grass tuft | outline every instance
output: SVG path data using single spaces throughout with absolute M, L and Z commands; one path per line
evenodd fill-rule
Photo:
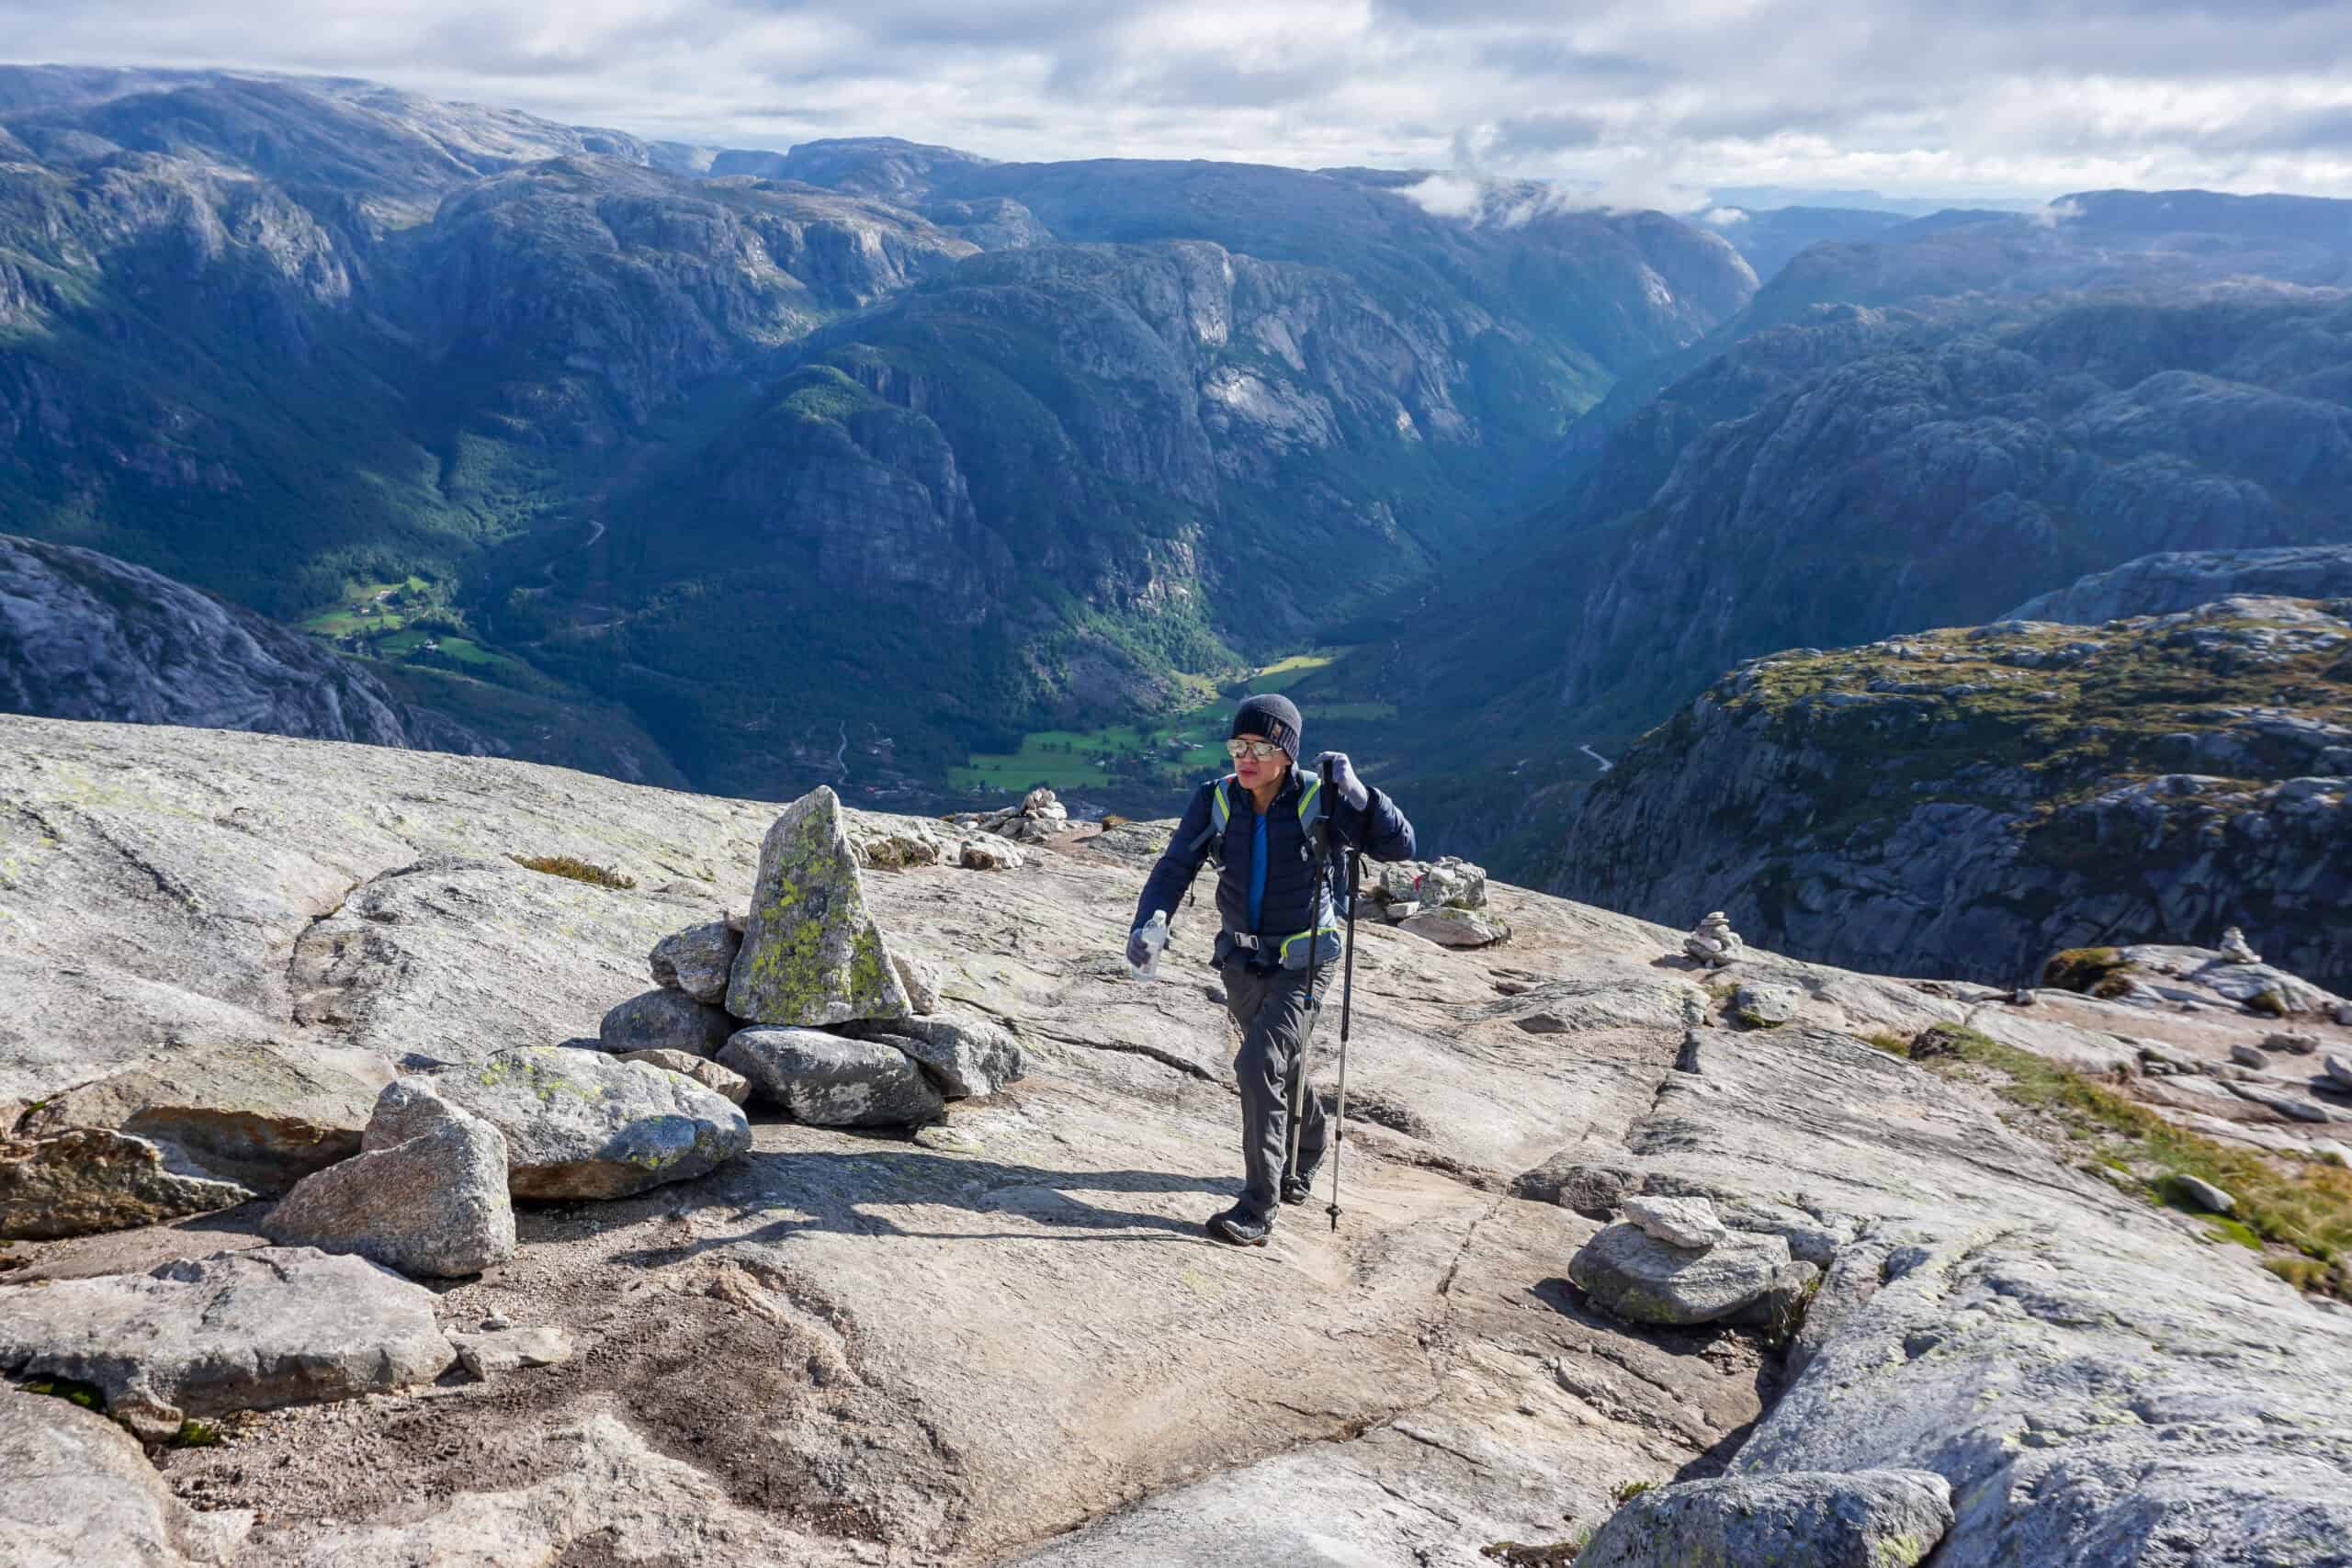
M 525 868 L 609 889 L 627 890 L 637 886 L 636 879 L 610 869 L 567 855 L 529 857 L 510 854 L 508 858 Z

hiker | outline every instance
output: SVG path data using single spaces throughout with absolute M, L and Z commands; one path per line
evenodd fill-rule
M 1236 773 L 1202 785 L 1147 882 L 1136 909 L 1127 950 L 1128 963 L 1141 968 L 1153 955 L 1144 932 L 1157 911 L 1171 919 L 1205 858 L 1219 861 L 1216 908 L 1220 924 L 1213 962 L 1224 976 L 1227 1010 L 1244 1035 L 1234 1066 L 1240 1089 L 1245 1187 L 1238 1201 L 1206 1223 L 1213 1237 L 1239 1246 L 1265 1246 L 1277 1202 L 1305 1202 L 1328 1142 L 1327 1116 L 1318 1099 L 1308 1092 L 1300 1120 L 1296 1170 L 1286 1175 L 1290 1076 L 1301 1071 L 1312 1021 L 1308 999 L 1310 964 L 1329 965 L 1340 955 L 1330 876 L 1317 880 L 1312 840 L 1318 823 L 1329 839 L 1329 871 L 1352 848 L 1383 861 L 1410 860 L 1416 848 L 1413 828 L 1390 799 L 1361 782 L 1344 753 L 1323 752 L 1309 770 L 1298 765 L 1303 724 L 1296 706 L 1277 694 L 1247 698 L 1236 710 L 1227 744 Z M 1332 799 L 1323 799 L 1322 775 L 1328 766 Z

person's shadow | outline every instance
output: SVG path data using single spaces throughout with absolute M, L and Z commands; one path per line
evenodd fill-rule
M 1079 1193 L 1238 1193 L 1241 1181 L 1140 1170 L 1059 1171 L 942 1154 L 877 1136 L 861 1150 L 749 1151 L 690 1187 L 655 1190 L 647 1198 L 668 1198 L 673 1213 L 730 1211 L 746 1221 L 779 1208 L 796 1211 L 732 1235 L 699 1236 L 678 1245 L 616 1255 L 615 1260 L 655 1267 L 745 1242 L 774 1242 L 804 1231 L 944 1240 L 1136 1242 L 1204 1241 L 1203 1221 L 1102 1205 Z M 1020 1215 L 1031 1224 L 1019 1229 L 910 1229 L 879 1209 L 950 1207 L 977 1214 Z

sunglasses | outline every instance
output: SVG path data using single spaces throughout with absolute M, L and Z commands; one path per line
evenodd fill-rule
M 1259 760 L 1265 760 L 1281 753 L 1283 750 L 1278 743 L 1266 740 L 1250 740 L 1235 738 L 1227 740 L 1225 744 L 1229 756 L 1237 761 L 1246 756 Z

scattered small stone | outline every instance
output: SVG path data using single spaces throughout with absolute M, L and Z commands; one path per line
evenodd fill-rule
M 485 1333 L 453 1332 L 447 1335 L 460 1362 L 470 1375 L 482 1382 L 524 1369 L 557 1365 L 571 1359 L 574 1348 L 560 1329 L 551 1326 L 514 1328 L 510 1325 Z
M 1625 1217 L 1651 1236 L 1676 1247 L 1691 1250 L 1703 1250 L 1724 1239 L 1728 1233 L 1708 1199 L 1702 1197 L 1683 1198 L 1634 1195 L 1624 1200 Z
M 2230 1054 L 2233 1060 L 2240 1065 L 2256 1069 L 2267 1068 L 2269 1065 L 2269 1057 L 2261 1050 L 2242 1042 L 2232 1045 Z
M 1710 968 L 1719 968 L 1738 961 L 1745 955 L 1745 942 L 1731 927 L 1725 913 L 1720 910 L 1708 913 L 1685 941 L 1684 954 Z
M 741 946 L 741 931 L 725 919 L 693 926 L 663 938 L 649 953 L 649 969 L 656 986 L 675 989 L 702 1003 L 718 1004 L 724 1000 L 733 964 Z
M 2030 1007 L 2038 1004 L 2038 996 L 2035 990 L 2030 987 L 2018 987 L 2012 991 L 2010 998 L 2012 1005 L 2022 1007 Z
M 2237 1202 L 2232 1194 L 2192 1175 L 2176 1174 L 2172 1179 L 2177 1190 L 2205 1212 L 2223 1215 L 2234 1214 Z
M 2293 1055 L 2311 1055 L 2318 1052 L 2320 1042 L 2317 1036 L 2301 1032 L 2272 1032 L 2266 1035 L 2261 1043 L 2263 1050 Z
M 502 1314 L 492 1314 L 482 1318 L 479 1325 L 480 1330 L 485 1332 L 497 1332 L 515 1327 L 514 1321 Z
M 964 840 L 957 852 L 957 863 L 965 869 L 989 871 L 1019 870 L 1026 859 L 1018 848 L 1008 840 L 983 835 Z
M 745 1077 L 713 1059 L 673 1049 L 634 1051 L 620 1058 L 625 1061 L 639 1062 L 681 1075 L 740 1105 L 746 1103 L 751 1088 Z
M 1549 1034 L 1566 1032 L 1571 1026 L 1555 1012 L 1539 1010 L 1513 1020 L 1514 1023 L 1524 1032 L 1534 1034 Z

